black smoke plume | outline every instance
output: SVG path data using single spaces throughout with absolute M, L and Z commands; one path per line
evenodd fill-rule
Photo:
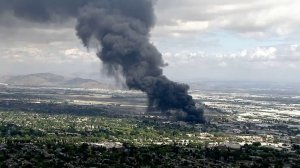
M 0 0 L 0 8 L 1 12 L 12 12 L 15 16 L 32 21 L 39 22 L 51 22 L 58 18 L 62 19 L 77 18 L 77 35 L 86 47 L 90 46 L 91 41 L 96 41 L 101 48 L 97 54 L 109 71 L 111 75 L 116 75 L 120 73 L 124 76 L 127 86 L 131 89 L 135 89 L 140 90 L 146 93 L 148 97 L 148 106 L 149 110 L 159 110 L 165 112 L 172 110 L 184 112 L 180 119 L 185 121 L 204 122 L 203 113 L 203 109 L 197 109 L 195 103 L 192 98 L 188 93 L 189 88 L 186 84 L 181 84 L 171 81 L 163 75 L 162 69 L 165 65 L 161 54 L 154 45 L 150 43 L 150 36 L 149 32 L 154 25 L 155 20 L 152 0 Z

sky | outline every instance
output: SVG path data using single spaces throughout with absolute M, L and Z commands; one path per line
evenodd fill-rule
M 151 41 L 161 52 L 165 61 L 168 65 L 164 70 L 165 75 L 174 80 L 190 82 L 195 81 L 261 81 L 284 82 L 300 82 L 300 17 L 300 0 L 254 0 L 250 1 L 244 0 L 157 0 L 155 6 L 156 24 L 151 31 Z M 76 35 L 75 29 L 76 19 L 71 19 L 65 22 L 41 24 L 22 20 L 6 13 L 0 15 L 0 75 L 10 75 L 49 72 L 59 74 L 86 77 L 102 80 L 108 80 L 103 73 L 101 62 L 95 54 L 96 51 L 85 49 Z

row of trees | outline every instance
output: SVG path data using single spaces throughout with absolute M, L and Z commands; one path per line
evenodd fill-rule
M 0 167 L 223 167 L 253 167 L 257 168 L 262 167 L 266 168 L 269 167 L 280 167 L 287 166 L 295 168 L 300 166 L 299 155 L 296 155 L 284 153 L 268 148 L 264 148 L 254 145 L 246 145 L 238 150 L 234 150 L 227 148 L 198 148 L 194 146 L 182 147 L 175 145 L 155 145 L 139 147 L 129 144 L 124 144 L 122 148 L 114 148 L 108 149 L 99 146 L 89 145 L 85 143 L 81 144 L 67 143 L 55 143 L 51 142 L 43 143 L 24 143 L 12 141 L 9 141 L 5 144 L 0 144 Z

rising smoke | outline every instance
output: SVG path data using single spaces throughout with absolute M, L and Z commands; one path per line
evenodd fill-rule
M 53 22 L 58 19 L 63 20 L 71 18 L 77 18 L 77 35 L 86 47 L 90 47 L 91 41 L 96 41 L 101 48 L 97 54 L 104 64 L 110 74 L 117 76 L 121 73 L 124 77 L 127 85 L 130 89 L 135 89 L 140 90 L 146 93 L 148 97 L 148 110 L 159 110 L 165 112 L 172 110 L 181 112 L 177 119 L 188 121 L 197 122 L 205 122 L 203 115 L 203 109 L 197 109 L 195 103 L 192 98 L 188 93 L 189 88 L 186 84 L 181 84 L 171 81 L 163 75 L 162 69 L 165 65 L 161 54 L 154 45 L 149 42 L 150 32 L 155 20 L 152 0 L 0 0 L 0 14 L 4 12 L 11 12 L 17 17 L 31 21 L 40 22 Z

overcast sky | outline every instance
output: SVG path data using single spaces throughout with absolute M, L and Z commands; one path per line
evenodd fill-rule
M 172 79 L 184 81 L 214 80 L 255 81 L 300 82 L 300 17 L 300 0 L 254 0 L 250 1 L 244 0 L 157 0 L 155 7 L 157 23 L 151 33 L 151 40 L 162 53 L 165 60 L 169 65 L 165 70 L 165 74 Z M 11 74 L 21 74 L 43 72 L 51 72 L 59 74 L 87 76 L 102 79 L 101 70 L 101 62 L 95 55 L 95 51 L 87 51 L 76 36 L 74 28 L 76 20 L 70 20 L 66 23 L 46 24 L 33 23 L 18 19 L 8 14 L 1 14 L 0 19 L 0 75 Z

